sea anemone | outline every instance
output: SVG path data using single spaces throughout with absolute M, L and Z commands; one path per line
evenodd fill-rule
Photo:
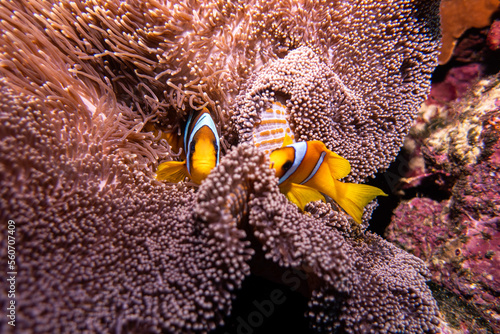
M 306 274 L 311 324 L 318 330 L 330 330 L 422 333 L 436 331 L 436 306 L 425 283 L 427 272 L 422 262 L 365 230 L 375 204 L 368 205 L 361 227 L 353 227 L 346 215 L 326 204 L 309 204 L 309 213 L 302 213 L 281 194 L 264 154 L 248 144 L 246 135 L 258 121 L 259 98 L 283 93 L 293 129 L 301 140 L 318 139 L 350 161 L 353 168 L 350 181 L 361 182 L 393 161 L 418 107 L 427 92 L 439 38 L 437 3 L 432 1 L 274 1 L 231 2 L 83 1 L 65 2 L 20 0 L 1 1 L 0 86 L 0 214 L 2 222 L 15 221 L 16 265 L 16 330 L 43 332 L 145 332 L 207 332 L 222 324 L 257 252 L 279 268 L 297 270 Z M 160 162 L 175 159 L 177 154 L 161 136 L 162 132 L 178 133 L 189 112 L 206 106 L 214 114 L 225 148 L 221 162 L 198 188 L 188 183 L 171 184 L 156 182 L 153 173 Z M 2 232 L 0 254 L 6 259 L 6 234 Z M 9 296 L 1 295 L 2 306 L 10 302 Z

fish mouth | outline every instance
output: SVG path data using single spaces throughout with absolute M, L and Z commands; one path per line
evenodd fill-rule
M 270 164 L 270 168 L 273 169 L 274 167 L 274 162 L 271 162 Z

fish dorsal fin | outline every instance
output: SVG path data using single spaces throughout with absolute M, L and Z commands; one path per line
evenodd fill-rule
M 319 157 L 323 150 L 326 154 L 324 161 L 328 166 L 333 179 L 337 180 L 343 178 L 349 174 L 351 169 L 349 161 L 337 154 L 329 150 L 323 142 L 315 140 L 316 141 L 310 141 L 311 147 L 314 147 Z
M 292 183 L 288 188 L 285 194 L 288 200 L 289 200 L 295 204 L 303 211 L 307 203 L 314 201 L 321 200 L 325 201 L 324 196 L 317 190 L 310 187 L 298 184 Z
M 293 141 L 291 137 L 286 133 L 285 134 L 284 140 L 282 146 L 283 147 L 293 144 Z
M 336 180 L 346 177 L 351 171 L 351 167 L 349 161 L 337 154 L 325 148 L 327 154 L 325 160 L 329 167 L 332 177 Z
M 185 161 L 179 162 L 181 161 L 169 161 L 163 163 L 158 166 L 156 173 L 156 179 L 158 180 L 176 183 L 184 180 L 185 177 L 189 177 L 187 170 Z

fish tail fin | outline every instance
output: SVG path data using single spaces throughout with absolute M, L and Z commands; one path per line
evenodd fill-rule
M 337 196 L 339 198 L 332 197 L 337 204 L 359 224 L 361 224 L 362 214 L 363 216 L 364 207 L 376 197 L 379 196 L 388 196 L 380 189 L 373 186 L 363 184 L 349 183 L 345 183 L 334 180 Z
M 325 200 L 324 196 L 318 191 L 310 187 L 298 184 L 292 183 L 289 187 L 285 192 L 286 198 L 295 204 L 303 211 L 307 203 L 314 201 L 321 200 Z
M 185 161 L 179 162 L 181 161 L 170 161 L 162 163 L 158 167 L 156 174 L 156 179 L 159 180 L 176 183 L 181 181 L 185 179 L 184 178 L 189 176 L 187 170 L 186 166 Z

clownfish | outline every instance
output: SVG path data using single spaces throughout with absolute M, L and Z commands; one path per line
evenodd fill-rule
M 270 168 L 275 170 L 276 175 L 279 179 L 279 188 L 291 202 L 295 203 L 303 211 L 306 204 L 312 201 L 321 200 L 325 201 L 324 194 L 331 198 L 349 215 L 360 225 L 364 207 L 377 196 L 388 196 L 380 189 L 366 184 L 345 183 L 337 181 L 350 173 L 351 166 L 347 160 L 327 149 L 321 141 L 304 141 L 293 143 L 288 137 L 282 147 L 275 150 L 270 154 Z
M 213 168 L 219 164 L 220 148 L 219 135 L 212 117 L 207 108 L 203 109 L 190 115 L 186 124 L 183 137 L 182 136 L 185 155 L 185 161 L 169 161 L 160 164 L 156 172 L 156 179 L 170 182 L 181 182 L 186 176 L 199 185 L 208 175 Z
M 288 121 L 289 113 L 285 105 L 284 99 L 277 95 L 276 100 L 271 103 L 270 107 L 264 110 L 260 114 L 260 121 L 258 122 L 253 130 L 253 138 L 252 138 L 254 146 L 267 155 L 273 150 L 281 147 L 286 136 L 290 137 L 293 141 L 294 135 L 291 129 Z

